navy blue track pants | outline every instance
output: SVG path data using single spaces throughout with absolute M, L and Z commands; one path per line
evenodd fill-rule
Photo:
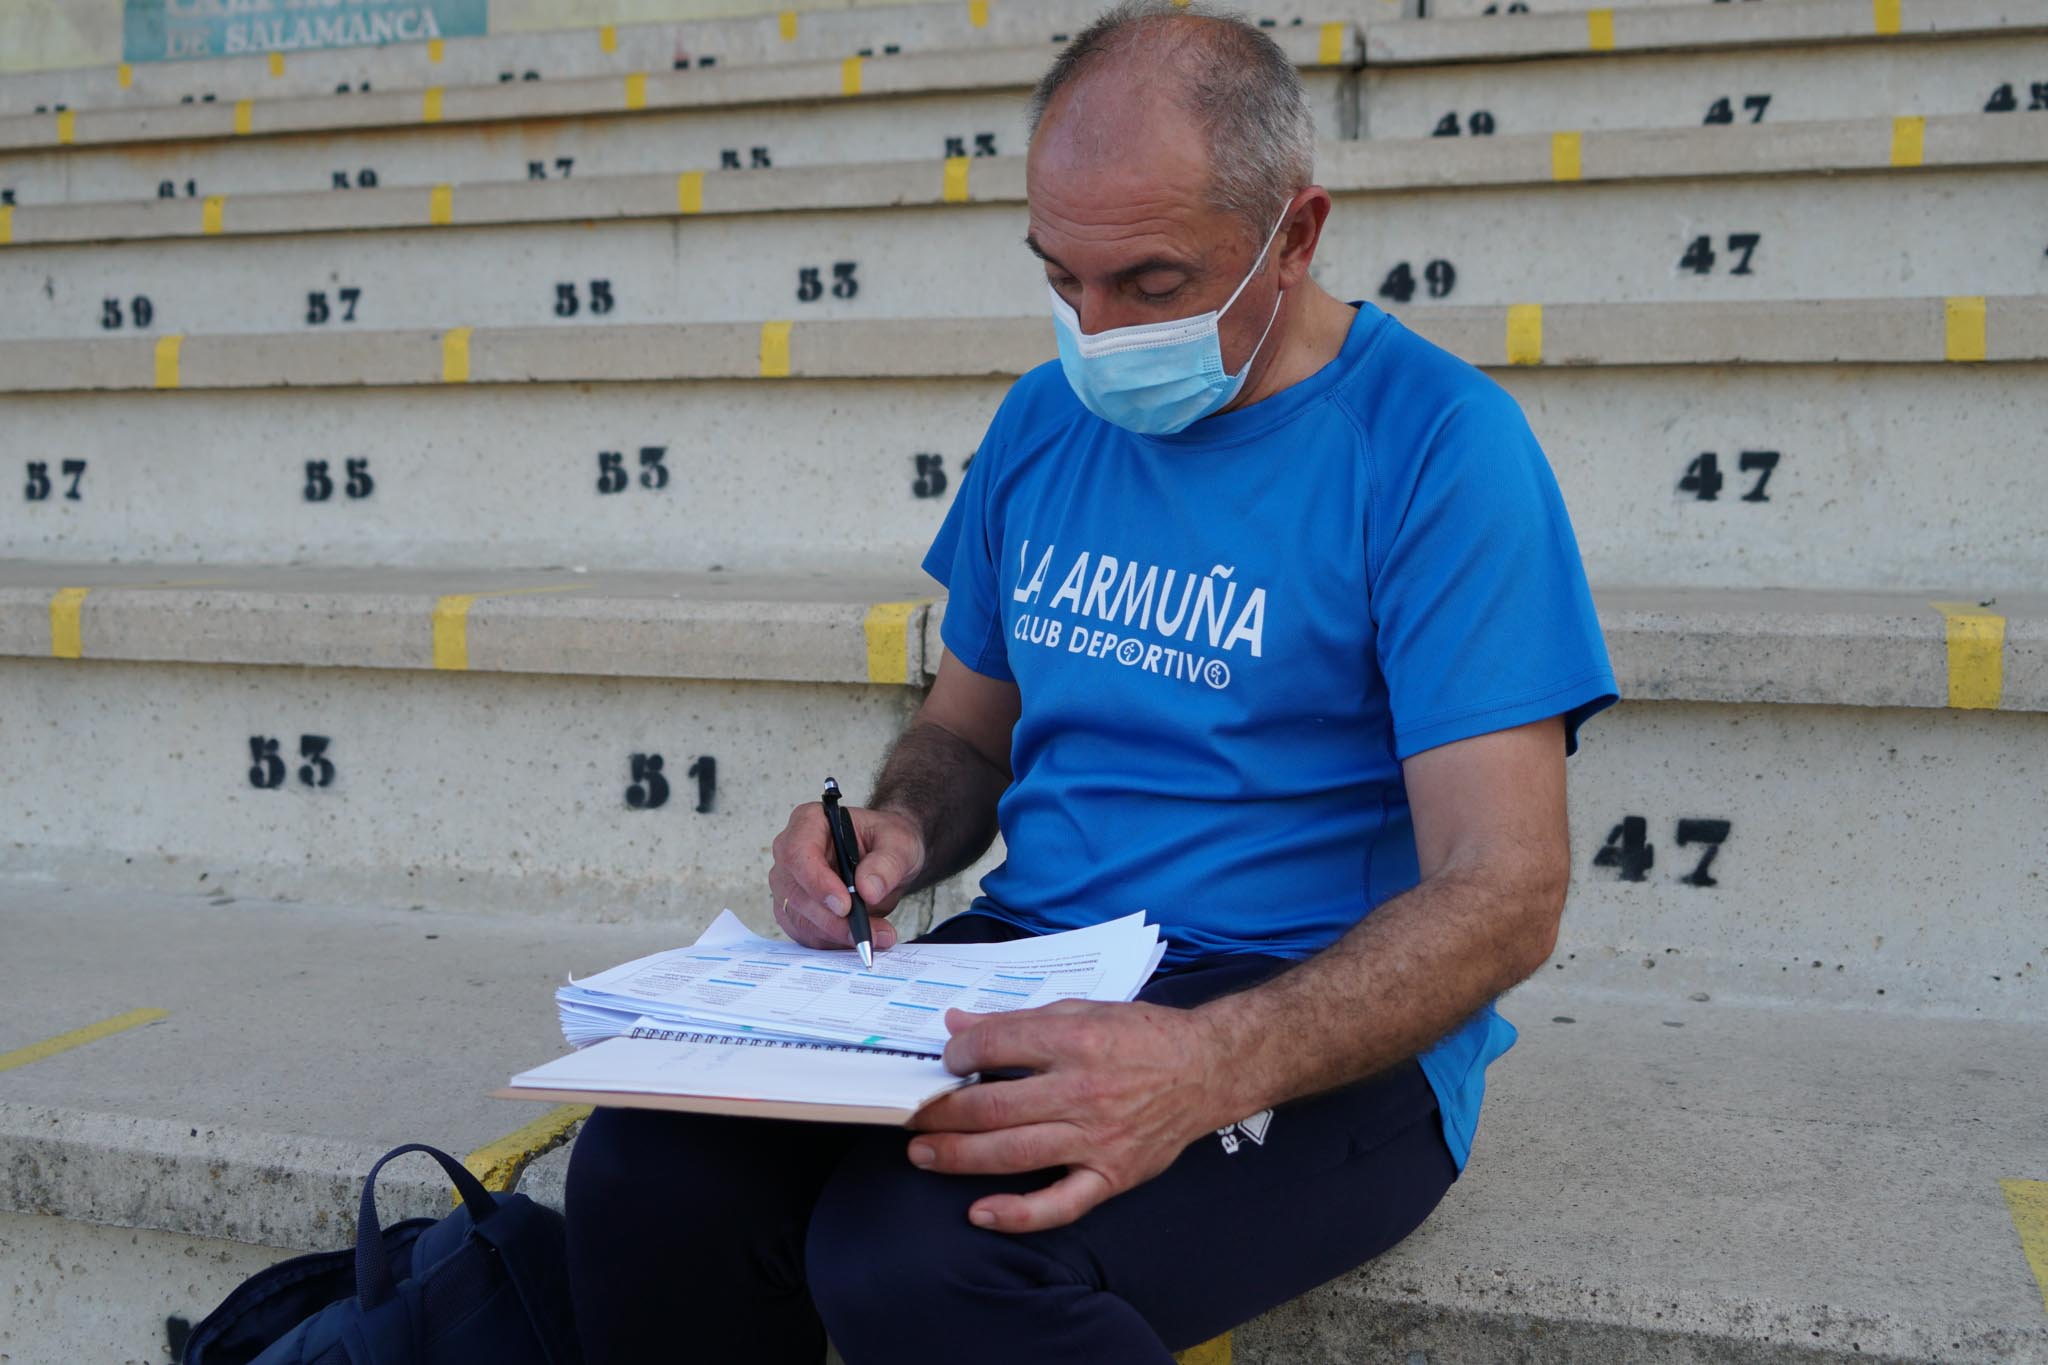
M 908 1129 L 609 1108 L 595 1110 L 574 1144 L 566 1192 L 572 1293 L 588 1364 L 745 1361 L 755 1365 L 820 1365 L 828 1335 L 849 1365 L 1056 1365 L 1061 1362 L 1167 1365 L 1171 1353 L 1211 1338 L 1371 1259 L 1418 1227 L 1457 1177 L 1432 1090 L 1413 1059 L 1372 1078 L 1294 1101 L 1192 1142 L 1166 1170 L 1059 1228 L 1021 1235 L 974 1227 L 966 1209 L 985 1193 L 1041 1189 L 1064 1169 L 986 1176 L 922 1171 L 908 1161 Z M 1247 954 L 1156 972 L 1138 998 L 1181 1008 L 1252 985 L 1289 965 L 1283 958 Z M 972 911 L 952 917 L 920 938 L 935 941 L 1001 941 L 1027 931 Z

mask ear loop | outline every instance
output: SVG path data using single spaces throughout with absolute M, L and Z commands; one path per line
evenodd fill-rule
M 1219 319 L 1233 304 L 1242 291 L 1259 272 L 1280 228 L 1285 222 L 1292 205 L 1291 200 L 1273 227 L 1248 273 L 1226 301 L 1216 312 Z
M 1231 305 L 1242 290 L 1259 271 L 1265 257 L 1292 207 L 1291 200 L 1287 209 L 1283 209 L 1280 219 L 1276 223 L 1251 271 L 1218 312 L 1219 321 L 1221 316 Z M 1256 358 L 1277 319 L 1277 312 L 1285 293 L 1284 288 L 1277 292 L 1274 306 L 1266 326 L 1244 365 L 1233 379 L 1238 379 L 1245 375 Z

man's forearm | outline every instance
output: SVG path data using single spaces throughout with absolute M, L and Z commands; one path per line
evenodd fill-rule
M 868 803 L 872 808 L 893 810 L 912 820 L 921 830 L 925 847 L 925 865 L 903 888 L 905 895 L 942 882 L 967 867 L 989 847 L 997 831 L 995 806 L 1010 780 L 1009 774 L 993 765 L 965 741 L 937 724 L 919 719 L 895 740 L 885 758 Z
M 1384 1070 L 1426 1049 L 1493 998 L 1534 972 L 1551 950 L 1562 889 L 1533 885 L 1510 891 L 1496 878 L 1446 871 L 1377 907 L 1332 945 L 1257 986 L 1207 1002 L 1194 1012 L 1213 1028 L 1228 1062 L 1223 1103 L 1231 1115 L 1249 1114 L 1296 1097 L 1321 1092 Z

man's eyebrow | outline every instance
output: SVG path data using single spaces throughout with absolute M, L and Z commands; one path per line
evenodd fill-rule
M 1115 272 L 1114 279 L 1120 282 L 1159 270 L 1176 271 L 1190 275 L 1200 274 L 1200 268 L 1196 263 L 1155 255 Z M 1033 235 L 1027 234 L 1023 242 L 1030 251 L 1040 259 L 1063 270 L 1068 270 L 1065 266 L 1044 251 Z

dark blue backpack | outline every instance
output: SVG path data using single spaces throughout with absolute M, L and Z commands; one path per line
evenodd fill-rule
M 355 1248 L 297 1257 L 264 1270 L 237 1287 L 189 1336 L 182 1365 L 455 1365 L 580 1365 L 570 1301 L 562 1216 L 522 1194 L 492 1195 L 454 1157 L 416 1142 L 397 1147 L 375 1162 L 363 1184 Z M 374 1200 L 376 1176 L 388 1160 L 410 1151 L 424 1152 L 438 1160 L 462 1197 L 462 1206 L 443 1219 L 414 1218 L 380 1230 Z

